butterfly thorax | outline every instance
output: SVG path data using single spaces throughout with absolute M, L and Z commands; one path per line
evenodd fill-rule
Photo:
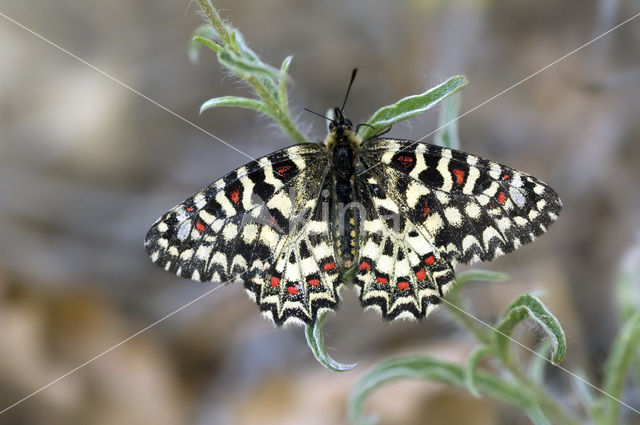
M 337 107 L 338 120 L 331 122 L 328 135 L 324 141 L 331 158 L 332 186 L 331 201 L 332 205 L 331 216 L 331 225 L 336 242 L 335 247 L 336 255 L 341 267 L 351 267 L 356 256 L 360 217 L 356 205 L 355 177 L 357 156 L 359 152 L 361 141 L 353 129 L 351 122 L 343 117 Z

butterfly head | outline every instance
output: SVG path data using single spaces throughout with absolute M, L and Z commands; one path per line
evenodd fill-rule
M 329 129 L 330 133 L 335 133 L 337 137 L 349 131 L 353 131 L 353 124 L 349 119 L 345 118 L 340 108 L 336 107 L 334 110 L 334 119 L 330 121 L 329 125 Z
M 339 145 L 349 145 L 352 149 L 357 150 L 360 145 L 360 140 L 353 128 L 353 123 L 347 118 L 345 118 L 340 108 L 336 107 L 334 110 L 334 118 L 329 123 L 328 130 L 329 128 L 329 133 L 325 139 L 325 144 L 330 151 L 332 151 L 334 146 Z

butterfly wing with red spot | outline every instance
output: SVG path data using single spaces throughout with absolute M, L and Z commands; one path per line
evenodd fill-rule
M 437 248 L 430 236 L 400 213 L 400 208 L 388 195 L 381 178 L 369 174 L 366 178 L 357 178 L 358 201 L 362 203 L 367 214 L 359 240 L 360 251 L 354 282 L 359 289 L 362 306 L 378 309 L 386 319 L 407 318 L 421 318 L 428 314 L 438 303 L 453 281 L 454 275 L 452 266 Z
M 315 197 L 306 197 L 304 217 L 292 228 L 285 242 L 279 247 L 272 265 L 262 274 L 256 274 L 249 281 L 247 287 L 254 296 L 264 314 L 278 324 L 293 322 L 308 324 L 314 323 L 320 311 L 337 307 L 339 300 L 339 292 L 342 286 L 334 252 L 334 236 L 330 230 L 329 223 L 323 215 L 331 201 L 321 197 L 321 192 L 330 193 L 331 180 L 326 177 Z M 310 184 L 311 179 L 304 184 Z
M 400 212 L 423 231 L 444 259 L 466 263 L 491 260 L 500 255 L 510 252 L 545 232 L 550 224 L 557 219 L 562 203 L 554 190 L 533 176 L 482 158 L 455 150 L 433 145 L 394 139 L 377 139 L 367 142 L 362 148 L 360 158 L 365 171 L 361 178 L 372 176 L 381 179 L 385 191 L 398 207 Z
M 153 262 L 179 276 L 198 281 L 242 281 L 261 309 L 281 324 L 289 319 L 312 323 L 320 308 L 332 308 L 337 302 L 336 280 L 331 274 L 321 273 L 308 266 L 299 273 L 308 278 L 308 287 L 293 288 L 290 284 L 293 268 L 284 265 L 291 257 L 292 252 L 302 260 L 317 255 L 326 262 L 334 262 L 333 251 L 323 248 L 323 253 L 316 253 L 313 248 L 304 249 L 303 245 L 319 237 L 314 231 L 323 231 L 317 226 L 302 233 L 300 224 L 312 218 L 322 189 L 327 179 L 329 164 L 326 149 L 320 144 L 301 144 L 278 151 L 243 166 L 210 185 L 163 215 L 150 229 L 145 240 L 146 249 Z M 322 235 L 325 244 L 331 240 Z

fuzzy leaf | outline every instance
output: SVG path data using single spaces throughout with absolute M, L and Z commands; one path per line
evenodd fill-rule
M 194 36 L 193 41 L 197 45 L 201 44 L 209 48 L 214 51 L 214 52 L 219 53 L 223 50 L 223 48 L 215 42 L 207 38 L 199 36 Z
M 232 34 L 235 45 L 240 52 L 242 56 L 254 62 L 259 63 L 266 67 L 270 69 L 275 76 L 278 71 L 274 68 L 265 64 L 261 61 L 256 53 L 250 48 L 246 42 L 242 33 L 238 31 L 234 31 Z
M 580 379 L 573 379 L 570 381 L 578 400 L 582 405 L 585 411 L 591 412 L 595 420 L 594 423 L 599 424 L 605 423 L 602 414 L 602 400 L 596 400 L 592 388 L 588 385 L 584 371 L 579 370 L 575 373 Z
M 473 269 L 461 273 L 457 275 L 456 280 L 456 286 L 462 286 L 473 281 L 505 281 L 510 277 L 504 273 L 485 270 Z
M 356 266 L 352 266 L 352 267 L 346 269 L 342 272 L 341 277 L 341 281 L 345 284 L 350 284 L 352 280 L 355 275 L 356 271 Z
M 466 363 L 465 368 L 465 383 L 467 388 L 472 395 L 477 398 L 481 396 L 477 389 L 475 385 L 475 374 L 478 362 L 484 357 L 494 353 L 494 348 L 487 346 L 480 346 L 473 351 L 469 356 Z
M 218 53 L 218 58 L 221 64 L 233 72 L 241 78 L 245 80 L 256 76 L 272 81 L 276 79 L 278 75 L 278 71 L 276 69 L 275 74 L 273 68 L 264 65 L 263 63 L 254 61 L 240 56 L 228 49 L 225 49 Z
M 454 284 L 447 294 L 447 299 L 456 304 L 460 303 L 459 295 L 462 288 L 469 282 L 482 281 L 502 281 L 507 280 L 509 276 L 503 273 L 484 270 L 477 269 L 473 269 L 461 273 L 456 276 Z
M 616 400 L 621 398 L 627 375 L 640 345 L 640 311 L 638 311 L 626 322 L 614 342 L 605 366 L 603 390 L 609 397 L 604 396 L 603 401 L 605 423 L 609 423 L 613 424 L 618 423 L 621 404 Z
M 359 136 L 365 140 L 378 134 L 393 125 L 416 116 L 431 108 L 466 85 L 468 80 L 463 76 L 454 76 L 445 82 L 421 94 L 405 97 L 392 105 L 386 106 L 376 111 L 366 124 L 360 128 Z
M 319 313 L 316 321 L 313 326 L 307 326 L 305 329 L 305 334 L 307 342 L 317 361 L 321 363 L 326 368 L 333 371 L 340 372 L 351 370 L 358 364 L 343 364 L 336 361 L 328 354 L 324 341 L 323 334 L 323 326 L 327 313 L 328 312 L 324 311 Z
M 461 102 L 461 97 L 460 93 L 455 93 L 444 100 L 439 114 L 438 127 L 434 137 L 434 143 L 437 145 L 453 149 L 460 149 L 460 141 L 458 135 L 458 124 L 457 120 Z
M 233 96 L 224 96 L 210 99 L 202 104 L 200 109 L 200 113 L 212 108 L 221 106 L 238 107 L 255 110 L 266 114 L 272 116 L 272 113 L 262 101 L 255 99 Z
M 221 47 L 213 40 L 219 40 L 218 34 L 210 24 L 206 24 L 196 29 L 192 34 L 191 40 L 189 41 L 188 52 L 189 59 L 192 63 L 196 63 L 199 59 L 200 45 L 202 44 L 217 52 L 219 51 L 215 47 Z
M 557 364 L 564 358 L 566 347 L 566 340 L 564 332 L 560 324 L 556 318 L 539 299 L 529 294 L 525 294 L 520 296 L 508 307 L 503 319 L 496 327 L 498 332 L 495 333 L 497 346 L 499 354 L 504 358 L 508 355 L 509 337 L 518 323 L 528 317 L 540 326 L 550 338 L 552 347 L 552 353 L 551 360 Z
M 544 371 L 547 364 L 546 358 L 548 357 L 551 352 L 551 344 L 547 340 L 543 340 L 538 346 L 535 351 L 540 355 L 533 355 L 530 360 L 528 367 L 528 375 L 534 382 L 542 384 L 544 376 Z
M 262 82 L 266 89 L 270 92 L 273 99 L 278 99 L 278 80 L 281 75 L 281 71 L 261 61 L 259 57 L 247 44 L 241 32 L 236 30 L 232 34 L 232 40 L 241 56 L 250 68 L 254 70 L 253 74 Z
M 282 109 L 288 116 L 289 113 L 288 100 L 287 87 L 288 79 L 289 81 L 288 71 L 290 64 L 294 56 L 288 56 L 283 61 L 279 72 L 278 81 L 279 85 L 278 94 L 278 99 Z
M 387 382 L 403 379 L 427 379 L 460 387 L 465 388 L 464 369 L 458 365 L 428 357 L 419 356 L 395 359 L 385 361 L 358 381 L 351 391 L 348 404 L 349 417 L 352 422 L 358 424 L 370 424 L 375 423 L 375 418 L 362 416 L 362 407 L 368 396 L 376 389 Z M 533 406 L 531 396 L 525 389 L 505 382 L 489 374 L 476 371 L 474 380 L 479 391 L 514 406 L 527 410 Z

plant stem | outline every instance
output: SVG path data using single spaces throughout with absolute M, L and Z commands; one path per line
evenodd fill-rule
M 500 359 L 502 363 L 523 388 L 531 389 L 542 411 L 548 414 L 555 419 L 552 423 L 560 423 L 564 425 L 580 425 L 581 422 L 569 415 L 557 404 L 555 400 L 548 396 L 544 389 L 521 372 L 511 359 Z M 484 345 L 489 346 L 493 346 L 495 342 L 491 333 L 485 332 L 484 328 L 480 326 L 478 321 L 467 314 L 461 309 L 456 307 L 460 303 L 460 299 L 454 288 L 448 295 L 449 302 L 453 304 L 449 306 L 449 311 L 459 323 L 463 327 L 473 334 L 476 339 Z
M 215 8 L 211 4 L 208 0 L 197 0 L 197 1 L 205 15 L 212 25 L 216 30 L 222 40 L 226 44 L 230 44 L 231 38 L 229 33 L 223 21 Z
M 274 119 L 291 139 L 296 143 L 304 143 L 308 142 L 307 138 L 303 135 L 288 115 L 282 109 L 279 103 L 273 97 L 257 77 L 250 77 L 247 81 L 258 95 L 260 96 L 267 105 L 274 113 Z
M 455 287 L 448 295 L 448 301 L 453 305 L 448 305 L 448 309 L 461 326 L 471 332 L 476 338 L 480 342 L 485 345 L 493 345 L 493 337 L 482 328 L 477 320 L 468 314 L 461 308 L 458 305 L 460 300 L 457 293 L 453 293 Z
M 254 76 L 250 76 L 244 78 L 252 88 L 262 99 L 272 113 L 271 116 L 286 134 L 296 143 L 306 143 L 308 140 L 291 119 L 287 111 L 283 109 L 282 105 L 287 103 L 280 103 L 266 87 L 261 79 Z M 225 47 L 230 48 L 238 54 L 242 54 L 229 28 L 224 22 L 215 8 L 208 0 L 197 0 L 201 9 L 211 24 L 218 34 Z
M 502 363 L 509 371 L 516 380 L 524 387 L 533 391 L 542 411 L 548 414 L 553 418 L 552 423 L 560 423 L 564 425 L 581 425 L 583 422 L 570 415 L 552 398 L 548 395 L 547 391 L 538 384 L 522 373 L 517 365 L 510 358 L 502 360 Z

